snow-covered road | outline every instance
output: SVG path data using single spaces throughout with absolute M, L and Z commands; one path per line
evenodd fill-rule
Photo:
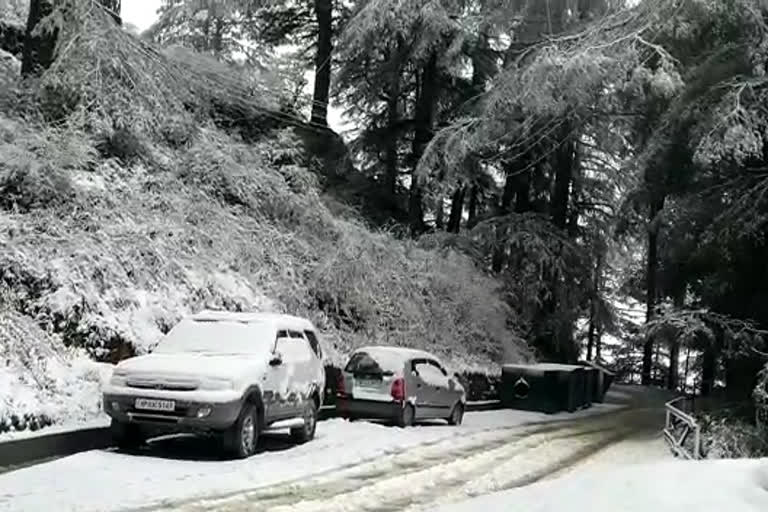
M 616 404 L 597 406 L 577 414 L 552 416 L 511 410 L 470 413 L 459 429 L 439 424 L 400 429 L 365 422 L 327 421 L 319 425 L 317 440 L 302 446 L 293 446 L 280 436 L 267 439 L 264 453 L 243 461 L 220 460 L 214 447 L 200 440 L 178 439 L 160 444 L 156 449 L 137 455 L 108 451 L 92 451 L 0 475 L 0 510 L 110 511 L 132 509 L 178 511 L 376 511 L 417 510 L 459 501 L 475 495 L 522 486 L 565 471 L 604 448 L 636 438 L 655 444 L 661 420 L 658 407 L 621 409 Z
M 256 490 L 217 500 L 197 501 L 166 508 L 167 511 L 199 512 L 213 510 L 224 512 L 261 511 L 280 512 L 361 511 L 378 512 L 415 511 L 431 506 L 461 501 L 471 496 L 527 485 L 579 462 L 582 458 L 637 432 L 636 419 L 645 420 L 648 411 L 633 411 L 556 424 L 548 424 L 470 433 L 458 438 L 420 446 L 358 465 L 290 484 Z

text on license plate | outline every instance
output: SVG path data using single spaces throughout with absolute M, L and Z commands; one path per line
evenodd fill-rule
M 175 411 L 175 401 L 166 400 L 148 399 L 139 398 L 135 400 L 135 409 L 158 411 Z
M 381 381 L 362 379 L 356 379 L 355 382 L 356 387 L 363 388 L 370 388 L 377 389 L 382 385 Z

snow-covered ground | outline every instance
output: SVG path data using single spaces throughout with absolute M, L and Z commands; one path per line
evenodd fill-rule
M 0 511 L 56 510 L 75 511 L 161 510 L 167 512 L 232 512 L 255 511 L 284 512 L 506 511 L 541 512 L 568 510 L 598 512 L 679 512 L 686 504 L 692 512 L 753 512 L 768 510 L 768 461 L 721 461 L 687 462 L 673 459 L 660 435 L 666 392 L 617 385 L 609 394 L 609 403 L 573 414 L 550 415 L 509 410 L 468 413 L 461 428 L 451 427 L 437 422 L 407 429 L 337 419 L 320 423 L 315 441 L 296 447 L 282 433 L 265 437 L 263 453 L 243 461 L 221 460 L 217 443 L 188 436 L 155 441 L 153 448 L 137 454 L 98 449 L 0 475 Z
M 263 503 L 263 492 L 272 495 L 274 504 L 310 501 L 319 496 L 331 507 L 324 510 L 339 510 L 333 497 L 354 492 L 355 485 L 381 483 L 377 491 L 391 496 L 385 476 L 401 477 L 393 484 L 412 486 L 415 495 L 428 480 L 415 479 L 417 471 L 438 482 L 476 474 L 521 450 L 531 451 L 549 444 L 568 445 L 567 439 L 606 427 L 579 419 L 593 416 L 596 423 L 616 409 L 617 405 L 604 405 L 571 415 L 566 414 L 554 416 L 510 410 L 468 413 L 463 426 L 456 428 L 439 423 L 406 429 L 395 428 L 366 422 L 328 421 L 318 424 L 317 439 L 305 445 L 295 446 L 278 436 L 266 440 L 265 452 L 244 461 L 220 460 L 216 446 L 203 440 L 178 439 L 161 443 L 157 449 L 137 455 L 96 450 L 0 475 L 0 511 L 50 510 L 53 505 L 57 511 L 108 511 L 160 505 L 179 510 L 223 510 L 249 503 L 255 493 Z M 364 503 L 367 498 L 358 494 L 350 503 Z M 195 500 L 209 498 L 202 505 Z
M 701 461 L 693 462 L 669 461 L 622 466 L 595 470 L 581 470 L 560 478 L 541 482 L 528 486 L 467 500 L 453 505 L 436 507 L 432 512 L 505 512 L 509 511 L 542 512 L 580 511 L 601 512 L 682 512 L 765 512 L 768 508 L 768 459 L 755 460 Z

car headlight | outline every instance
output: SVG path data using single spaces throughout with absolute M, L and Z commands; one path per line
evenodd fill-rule
M 128 375 L 126 371 L 118 369 L 115 369 L 109 382 L 111 386 L 127 386 L 127 379 Z
M 234 389 L 234 382 L 230 379 L 224 378 L 220 378 L 210 377 L 202 380 L 200 385 L 201 389 L 213 391 L 230 390 Z

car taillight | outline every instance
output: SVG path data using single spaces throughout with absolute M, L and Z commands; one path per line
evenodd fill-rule
M 391 395 L 394 400 L 399 401 L 404 401 L 406 397 L 406 389 L 405 382 L 404 378 L 400 377 L 393 380 L 391 387 Z
M 345 381 L 343 372 L 339 372 L 337 376 L 336 386 L 337 390 L 336 391 L 337 397 L 346 397 Z

